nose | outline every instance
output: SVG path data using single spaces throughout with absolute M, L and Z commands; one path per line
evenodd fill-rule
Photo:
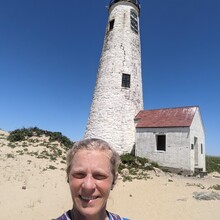
M 82 186 L 83 188 L 87 190 L 92 190 L 96 188 L 94 187 L 96 187 L 94 178 L 91 176 L 86 176 L 86 178 L 85 178 L 83 183 Z

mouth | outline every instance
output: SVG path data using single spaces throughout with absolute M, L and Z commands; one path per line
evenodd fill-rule
M 80 195 L 81 196 L 79 196 L 81 200 L 89 202 L 89 201 L 93 201 L 97 199 L 99 197 L 97 196 L 93 196 L 89 197 Z

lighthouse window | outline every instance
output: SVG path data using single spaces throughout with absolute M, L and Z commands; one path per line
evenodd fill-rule
M 135 11 L 133 10 L 131 10 L 130 13 L 130 18 L 131 22 L 130 27 L 131 25 L 131 30 L 135 32 L 137 35 L 138 33 L 138 17 Z
M 122 87 L 126 88 L 130 88 L 130 75 L 128 74 L 123 73 L 122 76 Z
M 203 144 L 201 144 L 201 154 L 203 154 Z
M 131 9 L 131 13 L 130 11 L 132 18 L 133 16 L 136 20 L 137 19 L 137 15 L 135 11 Z
M 115 20 L 114 19 L 110 21 L 109 24 L 109 31 L 111 31 L 113 29 Z

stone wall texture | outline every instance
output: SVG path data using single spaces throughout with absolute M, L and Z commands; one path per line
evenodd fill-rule
M 137 14 L 138 28 L 139 30 L 139 11 L 133 4 L 126 2 L 118 2 L 109 8 L 109 15 L 104 42 L 97 75 L 96 84 L 89 116 L 84 138 L 100 138 L 109 142 L 116 150 L 119 154 L 130 152 L 135 144 L 135 130 L 134 117 L 143 107 L 142 78 L 141 67 L 141 56 L 140 31 L 136 34 L 131 28 L 131 9 Z M 122 73 L 129 74 L 131 78 L 130 84 L 130 88 L 126 88 L 122 87 Z M 114 26 L 112 30 L 110 30 L 110 21 L 114 20 Z

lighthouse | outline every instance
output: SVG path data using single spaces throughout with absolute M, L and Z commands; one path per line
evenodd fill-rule
M 143 109 L 142 73 L 141 68 L 141 55 L 140 32 L 139 24 L 140 14 L 140 5 L 138 0 L 113 0 L 109 2 L 108 12 L 109 14 L 100 61 L 97 76 L 95 88 L 84 137 L 87 138 L 100 138 L 112 144 L 112 145 L 119 154 L 130 153 L 135 145 L 135 124 L 134 119 L 138 112 Z

